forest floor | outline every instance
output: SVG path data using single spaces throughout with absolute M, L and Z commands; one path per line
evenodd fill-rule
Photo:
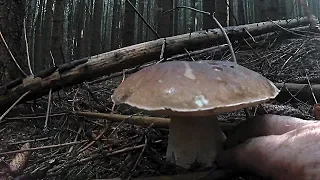
M 2 163 L 9 163 L 16 154 L 13 150 L 19 150 L 26 142 L 30 143 L 31 148 L 35 148 L 30 154 L 27 165 L 20 179 L 104 179 L 120 177 L 124 179 L 131 178 L 174 174 L 176 172 L 183 173 L 187 170 L 175 168 L 165 162 L 165 156 L 168 134 L 168 129 L 161 128 L 145 127 L 130 124 L 107 121 L 101 119 L 79 116 L 71 112 L 78 111 L 90 111 L 97 112 L 97 110 L 108 112 L 113 105 L 110 96 L 121 81 L 123 77 L 118 77 L 94 84 L 87 82 L 52 93 L 52 101 L 48 120 L 46 123 L 46 115 L 49 95 L 39 99 L 22 104 L 16 106 L 6 118 L 0 122 L 0 155 Z M 256 45 L 253 50 L 247 46 L 242 46 L 235 49 L 238 63 L 263 75 L 274 82 L 306 83 L 308 77 L 311 83 L 320 83 L 320 73 L 319 61 L 320 53 L 320 38 L 295 37 L 282 39 L 276 38 L 268 38 L 264 43 Z M 278 114 L 295 116 L 306 119 L 314 119 L 312 113 L 313 99 L 302 100 L 292 97 L 289 101 L 271 103 L 280 105 L 286 109 L 293 109 L 300 113 L 292 114 L 286 114 L 286 110 L 274 112 Z M 229 123 L 237 123 L 245 119 L 245 114 L 241 111 L 231 113 L 226 113 L 219 116 L 219 120 Z M 133 115 L 142 113 L 123 106 L 117 106 L 115 111 L 120 114 Z M 254 175 L 244 174 L 230 177 L 224 179 L 263 179 Z M 220 56 L 207 51 L 196 59 L 216 59 Z M 229 60 L 229 53 L 221 58 Z M 97 136 L 99 139 L 90 144 Z M 4 166 L 0 164 L 0 170 Z M 254 109 L 250 112 L 254 114 Z

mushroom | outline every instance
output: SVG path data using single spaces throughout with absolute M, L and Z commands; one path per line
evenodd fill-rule
M 145 110 L 153 114 L 157 114 L 170 116 L 170 126 L 168 144 L 166 155 L 167 161 L 184 168 L 189 168 L 195 162 L 199 163 L 206 167 L 212 166 L 216 154 L 223 149 L 223 144 L 226 138 L 219 125 L 216 115 L 223 112 L 229 112 L 260 104 L 276 97 L 279 91 L 273 83 L 258 73 L 255 72 L 235 63 L 226 61 L 171 61 L 150 66 L 143 69 L 130 76 L 121 83 L 115 90 L 111 97 L 114 104 L 126 104 L 138 109 Z

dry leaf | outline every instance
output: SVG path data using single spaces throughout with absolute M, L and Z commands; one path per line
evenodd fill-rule
M 27 164 L 30 152 L 28 151 L 23 151 L 25 152 L 17 153 L 15 156 L 11 161 L 9 164 L 10 170 L 12 174 L 16 176 L 21 174 L 25 168 Z M 29 149 L 30 148 L 30 144 L 28 142 L 21 147 L 21 150 L 25 149 Z
M 314 104 L 313 109 L 313 113 L 316 119 L 319 120 L 320 120 L 320 104 Z

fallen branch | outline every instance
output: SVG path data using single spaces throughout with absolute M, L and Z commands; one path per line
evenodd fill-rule
M 105 119 L 110 121 L 121 122 L 119 123 L 124 122 L 130 124 L 142 126 L 150 126 L 150 124 L 153 124 L 153 127 L 160 128 L 169 128 L 170 120 L 169 118 L 152 117 L 142 116 L 132 116 L 116 114 L 99 113 L 89 112 L 81 112 L 78 111 L 73 113 L 80 116 L 84 116 L 94 118 Z M 219 122 L 219 123 L 221 127 L 224 131 L 230 131 L 236 124 L 237 123 L 233 123 Z
M 150 61 L 158 60 L 164 39 L 162 38 L 150 42 L 146 42 L 123 48 L 86 58 L 74 61 L 64 64 L 59 67 L 53 67 L 38 73 L 33 76 L 29 76 L 23 79 L 18 79 L 10 83 L 0 87 L 0 110 L 2 110 L 16 101 L 21 95 L 30 90 L 32 92 L 22 100 L 24 101 L 34 99 L 48 93 L 50 89 L 56 91 L 64 87 L 80 83 L 81 82 L 102 76 L 121 71 L 124 69 L 134 67 Z M 185 52 L 185 47 L 189 50 L 195 50 L 205 48 L 217 43 L 225 43 L 225 39 L 220 29 L 209 29 L 211 30 L 190 33 L 166 38 L 166 49 L 165 56 L 168 57 Z M 241 39 L 249 36 L 247 32 L 249 32 L 251 36 L 254 36 L 265 33 L 272 32 L 280 27 L 289 28 L 311 24 L 307 16 L 299 19 L 285 20 L 257 23 L 245 25 L 226 27 L 225 29 L 230 38 L 234 40 Z

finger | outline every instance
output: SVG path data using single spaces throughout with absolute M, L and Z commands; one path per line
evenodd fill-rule
M 260 136 L 275 135 L 280 135 L 298 128 L 303 126 L 309 124 L 317 122 L 318 121 L 310 121 L 288 116 L 283 116 L 267 114 L 263 116 L 258 116 L 253 119 L 248 120 L 244 121 L 237 125 L 232 133 L 228 137 L 225 143 L 225 147 L 228 148 L 233 147 L 251 138 Z

